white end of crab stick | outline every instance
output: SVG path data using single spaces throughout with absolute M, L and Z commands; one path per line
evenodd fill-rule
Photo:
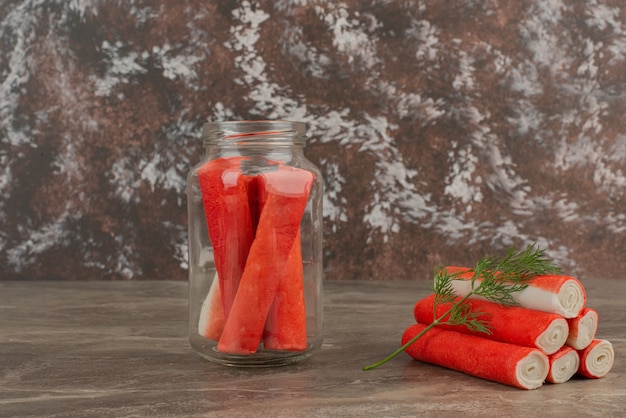
M 569 327 L 569 335 L 566 342 L 567 345 L 572 347 L 577 350 L 581 350 L 587 347 L 595 338 L 598 326 L 598 314 L 593 308 L 585 308 L 578 317 L 567 320 Z
M 595 339 L 588 347 L 578 352 L 580 357 L 580 365 L 577 373 L 588 378 L 601 378 L 608 374 L 614 363 L 614 350 L 612 345 L 609 341 L 600 339 Z
M 573 347 L 565 346 L 555 353 L 549 356 L 550 369 L 545 381 L 552 383 L 563 383 L 571 379 L 572 377 L 577 371 L 579 367 L 580 361 L 578 353 Z

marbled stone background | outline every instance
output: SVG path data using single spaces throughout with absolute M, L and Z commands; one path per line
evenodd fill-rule
M 26 0 L 0 3 L 0 279 L 186 279 L 186 173 L 201 155 L 200 130 L 206 120 L 280 118 L 307 121 L 310 138 L 306 153 L 325 173 L 325 266 L 327 279 L 426 279 L 438 263 L 466 264 L 485 254 L 536 241 L 571 274 L 584 278 L 602 277 L 621 278 L 626 268 L 626 8 L 623 0 L 388 1 L 324 0 L 220 1 L 166 0 L 160 1 Z

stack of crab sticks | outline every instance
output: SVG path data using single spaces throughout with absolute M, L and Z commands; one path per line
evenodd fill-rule
M 406 344 L 438 318 L 440 323 L 425 333 L 406 349 L 407 353 L 416 360 L 438 365 L 486 379 L 524 389 L 535 389 L 546 383 L 564 383 L 576 375 L 585 378 L 601 378 L 611 370 L 614 360 L 614 351 L 610 342 L 596 337 L 598 325 L 598 313 L 586 305 L 586 292 L 579 280 L 571 276 L 557 275 L 542 275 L 532 279 L 526 288 L 513 294 L 516 305 L 503 305 L 471 295 L 466 301 L 466 308 L 475 313 L 476 318 L 488 326 L 489 332 L 471 330 L 464 325 L 447 325 L 445 313 L 453 306 L 450 302 L 435 303 L 435 293 L 418 301 L 414 307 L 414 316 L 417 323 L 408 327 L 402 336 L 402 344 Z M 448 273 L 456 273 L 451 284 L 458 301 L 470 292 L 472 274 L 467 267 L 447 267 Z

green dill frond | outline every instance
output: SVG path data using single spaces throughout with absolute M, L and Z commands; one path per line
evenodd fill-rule
M 488 318 L 489 315 L 484 312 L 476 310 L 472 310 L 470 304 L 465 301 L 456 304 L 451 308 L 449 316 L 447 320 L 441 323 L 443 324 L 464 326 L 472 332 L 491 333 Z
M 435 295 L 435 304 L 443 303 L 448 302 L 453 302 L 456 297 L 453 285 L 453 278 L 459 274 L 451 274 L 444 268 L 442 268 L 437 271 L 432 289 Z
M 495 257 L 486 257 L 478 262 L 474 270 L 474 276 L 478 283 L 472 289 L 474 295 L 481 296 L 490 301 L 502 304 L 513 305 L 517 304 L 514 299 L 513 294 L 522 291 L 528 286 L 528 282 L 539 275 L 560 273 L 560 268 L 552 263 L 545 255 L 545 251 L 537 248 L 535 244 L 531 244 L 525 250 L 517 251 L 512 247 L 507 249 L 503 257 L 499 259 Z

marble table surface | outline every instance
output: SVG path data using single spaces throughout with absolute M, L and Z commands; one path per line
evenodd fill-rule
M 547 384 L 537 390 L 525 391 L 415 361 L 403 354 L 381 368 L 364 373 L 361 367 L 382 357 L 396 348 L 405 327 L 412 323 L 412 303 L 429 292 L 426 282 L 329 281 L 325 283 L 325 337 L 322 349 L 308 360 L 295 365 L 268 369 L 236 369 L 210 363 L 193 353 L 187 341 L 187 283 L 175 281 L 0 282 L 0 417 L 115 417 L 168 416 L 263 417 L 472 416 L 621 416 L 626 409 L 625 316 L 624 300 L 626 281 L 590 280 L 585 282 L 589 305 L 600 312 L 598 336 L 612 341 L 616 354 L 615 366 L 605 378 L 594 380 L 577 378 L 560 385 Z

